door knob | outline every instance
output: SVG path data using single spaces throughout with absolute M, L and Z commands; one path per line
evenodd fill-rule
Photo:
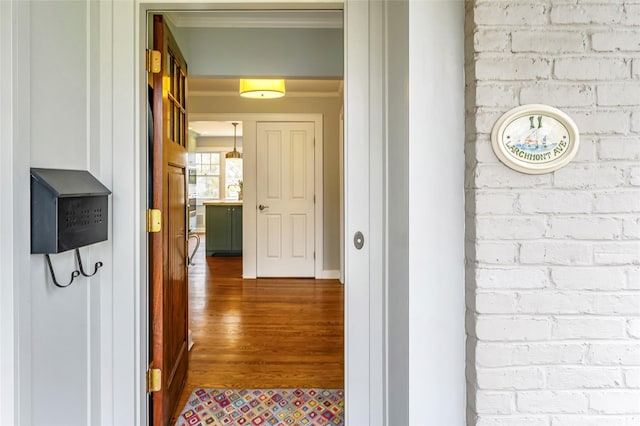
M 262 211 L 269 208 L 269 206 L 268 205 L 264 205 L 260 204 L 258 207 L 260 211 Z

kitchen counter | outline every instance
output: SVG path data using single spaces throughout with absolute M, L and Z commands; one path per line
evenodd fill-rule
M 207 206 L 212 205 L 212 206 L 216 205 L 231 206 L 242 206 L 244 201 L 240 200 L 233 200 L 229 201 L 223 200 L 215 200 L 213 201 L 203 201 L 202 205 Z

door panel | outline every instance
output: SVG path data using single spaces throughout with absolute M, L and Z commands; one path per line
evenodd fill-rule
M 161 390 L 153 393 L 151 411 L 152 425 L 157 426 L 168 425 L 185 382 L 188 363 L 187 348 L 188 325 L 187 290 L 187 198 L 186 149 L 187 135 L 186 102 L 187 71 L 186 64 L 161 15 L 156 15 L 153 20 L 154 48 L 162 53 L 162 72 L 153 75 L 153 145 L 151 158 L 153 179 L 152 192 L 152 208 L 162 210 L 161 232 L 150 234 L 150 266 L 151 272 L 150 293 L 151 297 L 150 310 L 152 329 L 150 346 L 153 367 L 161 370 L 162 379 Z
M 306 192 L 307 187 L 306 182 L 308 175 L 308 163 L 305 161 L 307 157 L 307 136 L 305 132 L 293 131 L 291 134 L 291 177 L 290 181 L 291 187 L 291 199 L 305 199 L 307 195 Z
M 267 199 L 280 199 L 282 195 L 281 184 L 282 186 L 282 135 L 281 131 L 266 131 L 267 149 L 266 154 L 267 162 L 266 164 L 267 168 L 265 176 L 267 180 Z
M 281 217 L 279 214 L 266 214 L 267 232 L 267 246 L 268 244 L 267 257 L 273 259 L 280 260 L 282 256 L 282 252 L 281 247 L 282 247 L 281 238 L 282 234 Z
M 313 277 L 315 273 L 315 211 L 314 192 L 315 188 L 314 149 L 314 122 L 259 122 L 257 126 L 257 202 L 264 207 L 258 209 L 257 228 L 257 276 L 262 277 Z
M 186 218 L 183 203 L 185 199 L 185 168 L 169 166 L 168 177 L 167 194 L 169 201 L 169 208 L 167 220 L 169 240 L 168 255 L 168 272 L 169 282 L 165 290 L 164 306 L 165 318 L 164 328 L 166 332 L 165 349 L 165 359 L 169 368 L 162 373 L 169 375 L 166 379 L 166 388 L 170 395 L 179 395 L 182 387 L 181 381 L 185 376 L 187 364 L 184 360 L 187 350 L 188 327 L 187 320 L 187 305 L 184 298 L 187 293 L 186 256 L 185 250 Z
M 306 231 L 307 227 L 306 215 L 302 214 L 291 214 L 291 226 L 292 236 L 291 240 L 292 252 L 292 257 L 297 258 L 302 258 L 306 257 L 307 237 Z

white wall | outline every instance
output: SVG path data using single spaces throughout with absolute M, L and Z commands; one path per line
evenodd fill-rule
M 464 367 L 464 197 L 463 190 L 464 170 L 464 75 L 463 68 L 464 2 L 455 0 L 440 1 L 414 1 L 409 4 L 409 276 L 410 402 L 410 424 L 441 425 L 459 425 L 464 423 L 465 388 Z
M 469 425 L 628 425 L 640 423 L 640 200 L 640 31 L 640 5 L 618 0 L 580 2 L 534 1 L 523 2 L 469 2 L 467 18 L 468 99 L 467 196 L 469 371 L 470 376 Z M 494 121 L 509 108 L 530 103 L 543 103 L 560 108 L 576 121 L 582 139 L 578 154 L 570 164 L 555 172 L 538 176 L 518 174 L 499 162 L 491 150 L 489 136 Z
M 101 172 L 97 125 L 99 121 L 98 98 L 98 40 L 95 32 L 89 31 L 89 25 L 98 25 L 97 2 L 70 1 L 34 2 L 3 3 L 3 11 L 13 10 L 13 15 L 2 17 L 11 19 L 15 38 L 6 40 L 11 46 L 3 45 L 3 53 L 11 56 L 15 72 L 11 89 L 7 94 L 12 104 L 13 140 L 2 138 L 3 183 L 11 184 L 11 188 L 3 187 L 2 200 L 8 209 L 2 216 L 3 231 L 2 250 L 12 262 L 2 266 L 10 281 L 3 278 L 2 293 L 13 299 L 13 319 L 16 325 L 14 371 L 16 382 L 13 397 L 20 401 L 13 415 L 3 409 L 2 420 L 11 419 L 9 423 L 54 425 L 95 423 L 101 413 L 91 412 L 99 398 L 100 382 L 91 369 L 98 359 L 100 327 L 95 321 L 98 311 L 102 272 L 92 279 L 80 278 L 68 289 L 60 289 L 53 286 L 42 255 L 31 255 L 29 245 L 29 167 L 69 168 L 88 169 L 110 187 L 110 182 Z M 99 258 L 105 262 L 105 270 L 110 269 L 109 243 L 102 243 L 94 247 L 82 249 L 85 263 L 90 266 Z M 66 282 L 75 266 L 72 252 L 52 256 L 59 281 Z M 2 402 L 11 401 L 7 397 L 3 379 Z
M 455 426 L 464 424 L 465 388 L 464 274 L 463 195 L 464 168 L 463 45 L 464 9 L 461 1 L 405 2 L 390 1 L 387 5 L 386 31 L 387 39 L 387 139 L 386 143 L 387 179 L 387 254 L 388 258 L 387 297 L 387 336 L 388 424 Z
M 14 424 L 18 420 L 16 405 L 19 382 L 19 359 L 16 345 L 18 332 L 17 327 L 20 310 L 17 305 L 18 293 L 14 279 L 14 241 L 16 237 L 14 229 L 15 221 L 20 219 L 15 217 L 12 201 L 16 192 L 14 185 L 14 156 L 16 152 L 14 137 L 19 131 L 15 111 L 17 104 L 14 94 L 18 91 L 18 82 L 14 67 L 18 50 L 16 44 L 17 30 L 14 23 L 18 14 L 18 5 L 8 1 L 0 3 L 0 55 L 3 59 L 0 63 L 0 125 L 0 197 L 4 208 L 0 209 L 0 424 Z

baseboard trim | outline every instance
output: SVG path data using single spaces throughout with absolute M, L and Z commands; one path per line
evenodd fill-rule
M 322 270 L 322 272 L 320 276 L 316 277 L 318 279 L 337 279 L 339 280 L 341 276 L 340 271 L 341 270 Z
M 321 274 L 320 275 L 315 277 L 315 279 L 335 279 L 340 280 L 341 276 L 340 271 L 338 270 L 322 270 Z M 243 275 L 243 279 L 257 279 L 257 275 Z

